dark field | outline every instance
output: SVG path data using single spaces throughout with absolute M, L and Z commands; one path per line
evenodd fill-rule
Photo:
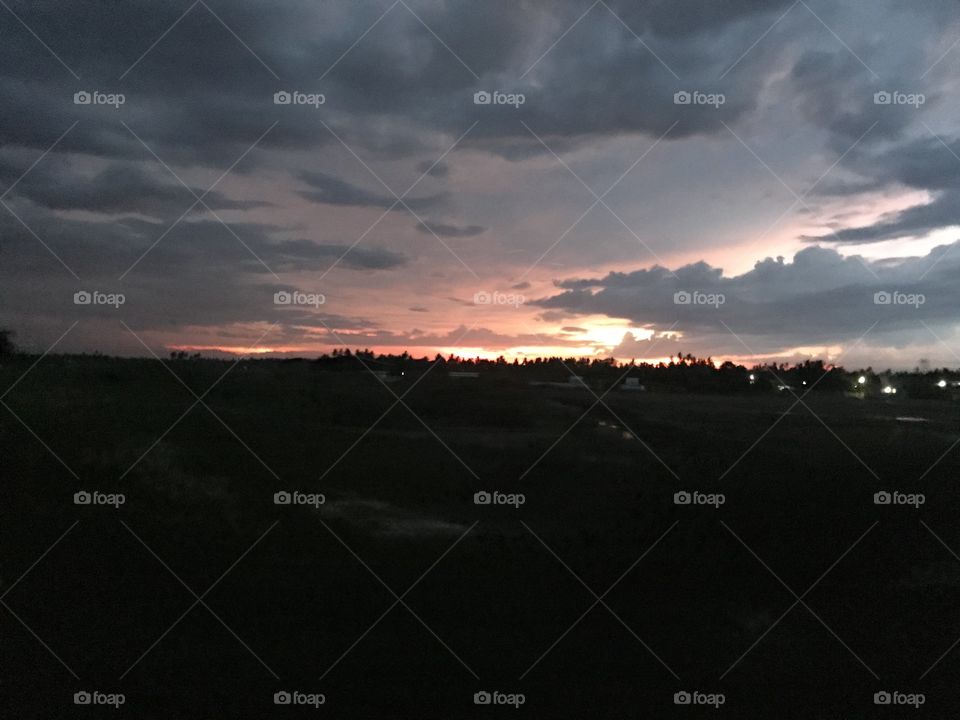
M 226 361 L 169 362 L 197 398 L 158 361 L 47 357 L 4 397 L 0 414 L 3 478 L 0 500 L 1 688 L 8 717 L 260 718 L 276 716 L 426 718 L 521 716 L 544 718 L 706 717 L 773 718 L 957 717 L 960 648 L 940 659 L 960 637 L 960 557 L 960 510 L 958 405 L 947 401 L 863 400 L 813 392 L 798 405 L 792 396 L 709 396 L 611 391 L 601 402 L 587 389 L 542 387 L 491 378 L 452 380 L 441 370 L 384 384 L 369 373 L 325 373 L 309 362 L 245 362 L 231 369 Z M 876 707 L 873 695 L 881 690 L 925 694 L 924 707 Z M 124 693 L 122 708 L 73 706 L 74 691 Z M 275 706 L 272 697 L 280 690 L 325 694 L 321 708 Z M 326 495 L 322 507 L 274 505 L 273 494 L 284 489 Z M 724 693 L 721 709 L 674 705 L 674 692 Z M 473 705 L 474 692 L 523 693 L 522 708 Z M 79 490 L 125 494 L 121 508 L 73 504 Z M 675 491 L 723 493 L 722 507 L 674 505 Z M 925 494 L 922 507 L 874 505 L 880 490 Z M 524 493 L 522 507 L 474 505 L 474 492 Z M 23 357 L 3 364 L 0 387 L 9 388 L 35 360 Z

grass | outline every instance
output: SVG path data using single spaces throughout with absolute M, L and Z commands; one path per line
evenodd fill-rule
M 871 713 L 873 692 L 884 689 L 927 693 L 927 707 L 950 713 L 960 655 L 949 654 L 921 680 L 921 676 L 959 636 L 960 563 L 933 534 L 960 553 L 958 474 L 958 406 L 934 400 L 861 400 L 814 392 L 799 405 L 788 395 L 733 396 L 610 392 L 600 405 L 589 391 L 491 380 L 451 380 L 439 371 L 389 384 L 403 405 L 370 373 L 323 372 L 309 362 L 285 363 L 182 361 L 169 366 L 197 396 L 215 387 L 188 413 L 197 398 L 156 361 L 76 357 L 46 357 L 5 397 L 0 422 L 4 482 L 0 491 L 0 592 L 5 592 L 66 529 L 79 522 L 3 600 L 79 677 L 77 681 L 8 610 L 0 613 L 5 643 L 0 672 L 18 718 L 61 716 L 77 689 L 125 693 L 124 713 L 137 717 L 262 717 L 274 711 L 273 692 L 283 689 L 325 693 L 325 712 L 340 717 L 476 718 L 507 710 L 472 705 L 473 692 L 483 689 L 525 693 L 524 711 L 542 717 L 688 716 L 697 710 L 672 705 L 674 691 L 724 692 L 727 712 L 739 717 L 836 717 Z M 873 505 L 873 493 L 883 489 L 925 493 L 921 509 Z M 327 503 L 319 509 L 273 505 L 274 491 L 323 492 Z M 473 493 L 483 489 L 525 494 L 521 509 L 473 505 Z M 74 491 L 124 492 L 121 509 L 73 505 Z M 721 509 L 674 505 L 678 489 L 725 494 Z M 34 359 L 16 358 L 0 367 L 0 387 L 10 387 Z

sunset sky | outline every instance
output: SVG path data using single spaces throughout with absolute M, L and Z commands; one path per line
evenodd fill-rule
M 955 100 L 960 78 L 960 25 L 954 2 L 690 1 L 351 0 L 126 2 L 8 2 L 0 11 L 0 325 L 15 331 L 17 345 L 35 352 L 90 352 L 141 355 L 188 348 L 208 355 L 257 352 L 313 356 L 343 345 L 385 352 L 519 357 L 552 354 L 656 360 L 681 352 L 747 361 L 823 358 L 851 366 L 960 365 L 960 121 Z M 123 295 L 123 305 L 75 303 L 77 292 Z M 277 304 L 276 293 L 322 294 L 323 304 Z M 480 91 L 524 96 L 522 104 L 476 103 Z

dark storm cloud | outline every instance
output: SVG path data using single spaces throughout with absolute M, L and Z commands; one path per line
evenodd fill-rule
M 339 264 L 347 268 L 375 270 L 396 268 L 406 264 L 407 260 L 403 255 L 384 248 L 351 247 L 345 244 L 320 244 L 307 240 L 288 240 L 270 245 L 266 255 L 275 261 L 271 265 L 276 271 L 287 270 L 311 270 L 326 269 L 334 259 L 342 258 Z
M 156 219 L 179 216 L 195 199 L 159 166 L 144 142 L 168 164 L 215 177 L 229 168 L 249 185 L 283 194 L 285 181 L 299 182 L 297 194 L 321 205 L 389 209 L 396 200 L 370 177 L 355 185 L 336 163 L 339 155 L 359 173 L 352 151 L 369 162 L 400 160 L 428 176 L 423 185 L 473 178 L 454 153 L 431 169 L 431 161 L 472 126 L 457 150 L 488 152 L 514 161 L 550 154 L 535 133 L 558 153 L 585 148 L 602 155 L 620 136 L 643 135 L 647 144 L 669 131 L 663 145 L 694 137 L 704 152 L 670 178 L 681 187 L 694 175 L 723 174 L 733 166 L 712 151 L 729 131 L 779 110 L 786 123 L 777 129 L 786 167 L 811 147 L 791 141 L 816 135 L 815 150 L 826 147 L 842 180 L 819 186 L 825 196 L 902 187 L 931 192 L 933 202 L 886 217 L 871 228 L 839 229 L 840 241 L 865 242 L 922 233 L 957 222 L 960 162 L 918 126 L 915 107 L 874 105 L 873 94 L 880 89 L 919 90 L 910 85 L 937 56 L 927 36 L 956 11 L 941 1 L 914 11 L 919 19 L 891 43 L 884 36 L 893 3 L 816 5 L 832 28 L 842 12 L 869 19 L 862 27 L 839 26 L 844 42 L 792 0 L 612 0 L 594 5 L 577 0 L 546 3 L 487 0 L 376 2 L 281 0 L 268 5 L 252 0 L 193 2 L 9 0 L 10 7 L 39 38 L 5 12 L 0 31 L 0 177 L 8 188 L 35 160 L 39 162 L 6 199 L 37 236 L 0 208 L 2 307 L 21 318 L 58 316 L 76 283 L 42 247 L 39 237 L 86 281 L 109 283 L 137 263 L 123 283 L 141 301 L 128 305 L 138 329 L 270 320 L 274 273 L 324 271 L 334 263 L 357 272 L 385 274 L 408 265 L 407 257 L 391 248 L 350 247 L 351 238 L 293 237 L 282 221 L 231 221 L 232 233 L 200 210 L 173 229 Z M 665 327 L 679 318 L 687 332 L 707 334 L 720 316 L 765 347 L 828 339 L 863 330 L 876 307 L 862 305 L 874 290 L 923 288 L 930 299 L 923 309 L 932 324 L 956 315 L 956 249 L 946 254 L 921 284 L 916 280 L 940 255 L 894 263 L 844 258 L 828 250 L 810 247 L 788 263 L 768 260 L 732 279 L 702 262 L 670 272 L 660 268 L 563 283 L 557 295 L 538 301 L 550 319 L 598 313 Z M 679 290 L 725 293 L 729 301 L 712 316 L 672 303 Z M 406 203 L 437 218 L 453 218 L 456 197 L 424 189 Z M 456 335 L 382 331 L 366 343 L 453 343 Z M 126 102 L 118 109 L 73 103 L 77 90 L 125 93 Z M 425 220 L 417 229 L 448 237 L 478 236 L 485 228 Z M 248 212 L 265 204 L 232 198 L 222 188 L 205 196 L 212 208 Z M 676 105 L 673 94 L 681 90 L 725 94 L 721 106 Z M 281 90 L 325 94 L 322 106 L 274 104 L 274 94 Z M 520 106 L 473 104 L 477 90 L 525 94 Z M 483 331 L 463 344 L 520 343 L 520 339 Z M 481 158 L 474 188 L 488 185 L 497 160 Z M 78 221 L 68 209 L 114 214 L 113 222 Z M 888 56 L 881 85 L 858 56 L 874 65 L 876 55 Z M 343 327 L 363 327 L 364 319 L 332 314 Z M 529 336 L 524 344 L 556 344 L 558 339 Z M 529 186 L 503 186 L 503 194 L 531 193 Z M 893 308 L 884 321 L 908 322 Z M 50 297 L 32 292 L 40 278 Z M 284 313 L 307 324 L 309 314 Z M 55 149 L 41 156 L 76 121 Z M 930 107 L 939 96 L 927 89 Z
M 446 178 L 449 174 L 449 165 L 443 162 L 423 161 L 417 165 L 417 171 L 423 174 L 424 173 L 435 178 Z
M 577 137 L 616 132 L 663 133 L 679 116 L 671 97 L 680 87 L 674 71 L 692 88 L 728 90 L 728 102 L 720 111 L 685 108 L 676 135 L 722 131 L 721 119 L 729 122 L 753 107 L 763 78 L 746 63 L 735 85 L 716 86 L 717 71 L 742 51 L 739 36 L 729 49 L 715 38 L 729 24 L 755 24 L 760 31 L 784 2 L 723 2 L 708 7 L 692 0 L 672 3 L 608 3 L 628 27 L 600 4 L 538 62 L 525 79 L 519 78 L 584 11 L 582 3 L 520 4 L 506 0 L 410 5 L 429 28 L 399 4 L 354 49 L 338 60 L 387 8 L 387 4 L 277 2 L 266 13 L 261 3 L 241 0 L 213 8 L 231 30 L 199 4 L 170 29 L 190 4 L 19 2 L 11 6 L 67 64 L 67 70 L 20 25 L 8 25 L 0 51 L 0 102 L 15 111 L 0 118 L 0 141 L 45 149 L 75 118 L 82 121 L 64 142 L 63 149 L 117 158 L 144 151 L 118 121 L 121 117 L 166 160 L 219 165 L 231 162 L 275 121 L 280 122 L 262 142 L 262 148 L 303 148 L 337 142 L 317 120 L 321 117 L 352 143 L 386 152 L 416 143 L 413 137 L 431 131 L 460 134 L 479 117 L 472 93 L 481 88 L 526 92 L 529 98 L 523 109 L 484 107 L 475 138 L 478 142 L 500 140 L 539 152 L 518 121 L 521 117 L 544 136 Z M 73 93 L 81 89 L 126 93 L 127 102 L 120 110 L 72 105 Z M 281 89 L 325 93 L 328 102 L 319 108 L 273 105 L 273 93 Z
M 736 277 L 724 277 L 721 270 L 701 261 L 672 271 L 659 267 L 627 273 L 612 273 L 597 279 L 574 279 L 557 283 L 561 293 L 528 303 L 571 317 L 600 314 L 662 329 L 673 326 L 709 352 L 719 337 L 728 352 L 746 353 L 744 346 L 731 347 L 732 338 L 724 323 L 761 353 L 792 346 L 834 343 L 857 338 L 877 322 L 876 335 L 921 327 L 921 320 L 935 326 L 953 322 L 960 299 L 960 287 L 955 280 L 960 267 L 960 243 L 933 249 L 926 257 L 871 262 L 857 257 L 844 257 L 829 248 L 813 247 L 798 252 L 790 263 L 781 258 L 762 260 L 750 271 Z M 924 295 L 921 306 L 876 303 L 875 294 L 885 292 Z M 714 304 L 683 301 L 676 293 L 722 296 L 723 300 Z
M 357 270 L 387 270 L 405 265 L 407 258 L 389 249 L 282 237 L 284 229 L 271 225 L 246 222 L 230 222 L 227 227 L 211 217 L 180 221 L 177 225 L 129 216 L 106 222 L 62 218 L 43 209 L 23 204 L 13 209 L 29 227 L 29 231 L 8 212 L 0 213 L 0 232 L 9 261 L 3 269 L 34 277 L 47 277 L 59 263 L 44 252 L 38 236 L 80 277 L 117 277 L 137 262 L 133 275 L 182 278 L 195 274 L 200 278 L 216 277 L 219 282 L 226 276 L 293 271 L 325 271 L 340 257 L 340 267 Z M 37 263 L 36 257 L 44 258 L 44 262 Z
M 301 196 L 314 202 L 331 205 L 366 207 L 375 207 L 383 209 L 394 207 L 400 210 L 405 210 L 396 197 L 372 192 L 327 174 L 319 172 L 305 171 L 300 174 L 300 179 L 312 189 L 298 192 Z M 417 198 L 403 197 L 403 202 L 415 211 L 431 209 L 443 203 L 446 196 L 442 194 Z
M 812 242 L 831 242 L 851 244 L 865 244 L 909 236 L 923 236 L 934 230 L 960 224 L 960 141 L 928 136 L 901 143 L 877 152 L 854 152 L 846 163 L 847 169 L 863 178 L 830 185 L 822 189 L 821 195 L 836 194 L 842 196 L 898 187 L 929 191 L 933 197 L 929 203 L 909 207 L 883 217 L 877 222 L 868 226 L 841 229 L 830 235 L 804 238 Z
M 449 238 L 458 238 L 473 237 L 481 234 L 485 232 L 486 228 L 481 226 L 472 225 L 464 226 L 455 226 L 455 225 L 426 221 L 417 223 L 416 228 L 423 233 Z
M 927 204 L 910 207 L 895 213 L 872 225 L 864 227 L 842 229 L 829 236 L 804 238 L 809 242 L 829 242 L 854 245 L 859 244 L 867 244 L 910 236 L 923 236 L 935 230 L 946 227 L 960 224 L 960 190 L 940 193 L 935 200 Z
M 196 198 L 202 196 L 205 204 L 212 210 L 243 210 L 268 206 L 267 202 L 231 200 L 215 189 L 203 196 L 204 189 L 197 187 L 187 188 L 175 181 L 168 181 L 169 176 L 166 171 L 150 172 L 138 165 L 126 162 L 112 162 L 105 168 L 91 175 L 80 174 L 64 162 L 51 161 L 34 167 L 17 185 L 14 192 L 36 204 L 53 210 L 83 210 L 113 214 L 136 213 L 160 217 L 177 216 L 195 204 Z M 0 158 L 0 177 L 7 183 L 14 183 L 29 167 L 25 160 L 8 163 Z M 200 204 L 196 204 L 194 212 L 206 211 Z
M 806 120 L 815 126 L 825 128 L 830 134 L 829 141 L 838 154 L 845 153 L 860 137 L 864 147 L 883 140 L 895 139 L 901 136 L 906 128 L 917 119 L 917 108 L 906 104 L 877 105 L 874 94 L 888 89 L 901 91 L 915 84 L 917 80 L 900 80 L 886 76 L 882 83 L 874 79 L 866 68 L 851 54 L 841 50 L 835 52 L 813 51 L 806 53 L 793 65 L 790 78 L 796 93 L 794 102 Z

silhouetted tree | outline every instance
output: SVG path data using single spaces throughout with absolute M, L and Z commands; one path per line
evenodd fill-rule
M 13 354 L 15 350 L 14 344 L 12 340 L 13 331 L 5 330 L 0 330 L 0 357 L 8 356 Z

